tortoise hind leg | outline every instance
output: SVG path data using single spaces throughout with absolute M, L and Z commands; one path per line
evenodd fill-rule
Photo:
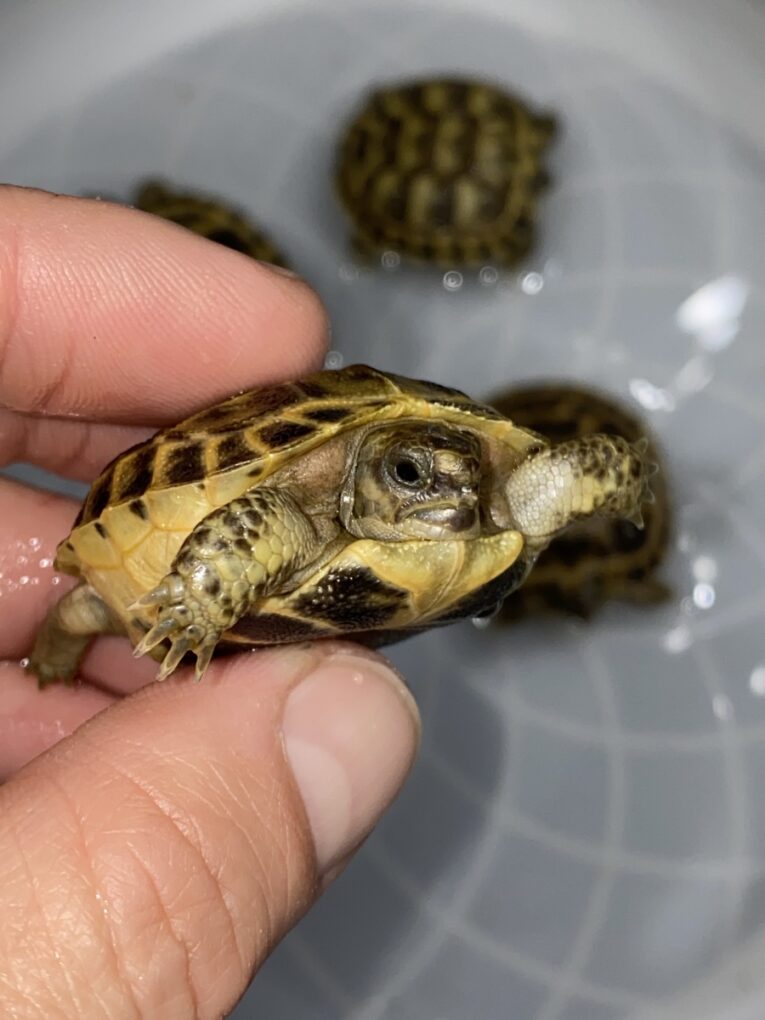
M 83 582 L 57 602 L 49 611 L 37 635 L 27 669 L 37 677 L 41 688 L 58 681 L 70 681 L 74 678 L 80 661 L 91 640 L 99 634 L 124 633 L 124 628 L 93 588 Z

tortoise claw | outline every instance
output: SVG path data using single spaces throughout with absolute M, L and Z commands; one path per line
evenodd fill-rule
M 155 625 L 134 648 L 133 655 L 137 658 L 147 653 L 169 636 L 172 631 L 176 629 L 178 625 L 176 621 L 171 618 L 166 618 Z
M 134 602 L 128 609 L 133 610 L 138 610 L 142 608 L 158 606 L 177 601 L 183 596 L 185 589 L 182 578 L 177 574 L 170 574 L 157 586 Z
M 181 661 L 187 651 L 191 650 L 192 646 L 191 640 L 187 636 L 183 635 L 173 641 L 170 649 L 166 655 L 157 674 L 157 680 L 161 681 L 167 678 L 175 669 Z

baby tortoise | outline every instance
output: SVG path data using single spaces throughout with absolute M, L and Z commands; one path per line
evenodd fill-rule
M 185 191 L 177 191 L 158 181 L 147 181 L 139 189 L 134 201 L 136 207 L 182 226 L 201 236 L 264 262 L 285 268 L 289 268 L 282 254 L 263 231 L 255 227 L 247 217 L 218 199 Z
M 670 588 L 654 575 L 667 550 L 671 528 L 671 511 L 665 472 L 662 468 L 651 481 L 653 502 L 646 502 L 642 509 L 644 528 L 626 519 L 591 518 L 574 524 L 541 553 L 534 570 L 522 588 L 508 596 L 497 619 L 508 622 L 544 610 L 557 610 L 588 619 L 605 601 L 616 599 L 643 604 L 658 604 L 671 596 Z M 573 441 L 599 433 L 621 437 L 633 444 L 646 435 L 646 426 L 612 398 L 574 384 L 558 383 L 510 389 L 492 404 L 517 425 L 540 433 L 553 443 Z M 646 457 L 657 465 L 661 460 L 654 440 L 649 439 Z
M 541 159 L 557 128 L 552 115 L 532 113 L 517 97 L 484 82 L 456 79 L 433 79 L 382 88 L 370 95 L 342 138 L 337 176 L 338 194 L 354 225 L 354 247 L 364 255 L 393 251 L 414 260 L 447 266 L 516 265 L 533 246 L 537 199 L 550 182 Z
M 377 646 L 439 624 L 488 612 L 525 578 L 540 551 L 572 521 L 595 514 L 636 517 L 649 494 L 643 448 L 617 437 L 589 436 L 554 446 L 458 391 L 353 365 L 340 371 L 322 371 L 301 381 L 245 392 L 199 413 L 119 456 L 93 484 L 69 537 L 59 545 L 55 567 L 82 579 L 50 612 L 38 636 L 29 666 L 42 683 L 71 678 L 90 639 L 98 633 L 126 633 L 139 655 L 148 652 L 161 662 L 160 679 L 172 672 L 187 652 L 196 653 L 196 675 L 202 676 L 219 642 L 229 649 L 346 635 Z

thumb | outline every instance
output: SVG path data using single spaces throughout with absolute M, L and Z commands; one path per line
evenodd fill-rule
M 258 965 L 313 901 L 371 829 L 404 781 L 415 755 L 419 729 L 416 707 L 407 689 L 382 660 L 350 645 L 317 645 L 241 655 L 214 663 L 202 684 L 171 680 L 150 686 L 104 712 L 21 771 L 0 790 L 0 1016 L 220 1017 L 234 1006 Z

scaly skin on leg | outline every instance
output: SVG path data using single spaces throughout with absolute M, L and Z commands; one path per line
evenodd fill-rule
M 168 638 L 172 644 L 164 659 L 157 678 L 163 679 L 174 670 L 187 651 L 196 653 L 196 676 L 201 678 L 223 633 L 237 622 L 257 600 L 275 592 L 297 571 L 309 564 L 320 554 L 322 540 L 312 522 L 289 492 L 275 488 L 264 488 L 249 493 L 214 511 L 201 521 L 186 539 L 172 565 L 172 570 L 156 588 L 138 601 L 137 607 L 157 607 L 156 623 L 136 647 L 135 655 L 143 655 Z
M 543 550 L 555 536 L 575 520 L 590 516 L 608 516 L 623 517 L 642 527 L 641 503 L 653 501 L 648 482 L 656 467 L 645 460 L 646 440 L 631 444 L 619 436 L 596 434 L 560 444 L 533 455 L 512 472 L 506 488 L 508 501 L 517 526 L 526 538 L 528 549 L 535 555 Z
M 48 613 L 37 635 L 28 666 L 29 671 L 37 676 L 41 688 L 57 681 L 71 681 L 75 675 L 81 658 L 93 637 L 100 634 L 124 634 L 124 627 L 101 598 L 89 585 L 82 583 L 55 604 Z

